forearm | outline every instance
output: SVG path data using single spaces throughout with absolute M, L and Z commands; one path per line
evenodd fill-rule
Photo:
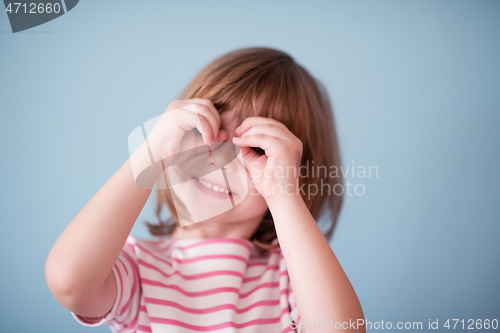
M 103 285 L 119 255 L 131 230 L 151 191 L 140 187 L 135 184 L 129 159 L 103 186 L 76 216 L 66 228 L 55 243 L 48 257 L 45 270 L 47 281 L 51 290 L 63 293 L 72 293 L 66 297 L 82 297 L 86 294 L 99 290 Z
M 273 217 L 278 238 L 285 260 L 302 322 L 318 322 L 322 324 L 325 319 L 334 324 L 355 321 L 363 318 L 362 308 L 354 290 L 325 237 L 320 230 L 300 196 L 286 196 L 269 204 Z M 363 327 L 358 331 L 364 331 Z M 319 329 L 319 333 L 325 329 Z

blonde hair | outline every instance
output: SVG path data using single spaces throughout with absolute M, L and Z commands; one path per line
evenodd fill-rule
M 237 115 L 240 124 L 247 116 L 254 115 L 272 118 L 283 123 L 290 131 L 302 141 L 303 147 L 301 166 L 311 165 L 340 168 L 340 154 L 333 114 L 328 97 L 321 85 L 302 67 L 295 62 L 293 58 L 284 52 L 268 48 L 248 48 L 231 52 L 216 59 L 205 68 L 191 81 L 180 95 L 180 99 L 203 98 L 211 100 L 219 113 L 234 109 L 239 111 Z M 331 239 L 342 205 L 342 194 L 329 193 L 328 195 L 301 195 L 313 217 L 317 220 L 324 214 L 328 214 L 330 223 L 324 232 L 326 239 Z M 157 202 L 156 213 L 158 224 L 146 223 L 150 233 L 156 236 L 170 235 L 179 224 L 170 190 L 157 190 Z M 267 250 L 279 247 L 279 242 L 272 242 L 278 237 L 269 210 L 250 240 L 262 249 Z M 334 189 L 339 183 L 341 187 L 343 180 L 341 175 L 334 177 L 322 177 L 318 172 L 309 177 L 299 177 L 299 185 L 307 189 L 311 183 L 320 188 L 325 184 Z M 171 217 L 163 222 L 160 216 L 165 205 L 170 209 Z

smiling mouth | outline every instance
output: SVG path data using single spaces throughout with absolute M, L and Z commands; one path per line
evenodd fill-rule
M 199 178 L 195 178 L 201 185 L 208 189 L 218 193 L 233 194 L 225 188 L 218 185 L 216 185 L 212 183 Z

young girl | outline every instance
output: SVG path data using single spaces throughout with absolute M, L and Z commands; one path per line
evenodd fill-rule
M 218 58 L 202 71 L 187 87 L 179 100 L 171 103 L 145 141 L 156 161 L 180 153 L 187 138 L 212 146 L 212 153 L 222 144 L 236 144 L 243 158 L 222 168 L 229 179 L 243 166 L 249 183 L 229 189 L 215 172 L 191 178 L 188 188 L 198 207 L 187 209 L 195 215 L 214 207 L 220 210 L 193 224 L 181 224 L 176 197 L 169 189 L 157 189 L 159 224 L 147 224 L 155 240 L 138 239 L 129 234 L 151 191 L 138 183 L 132 165 L 142 158 L 136 153 L 113 175 L 77 215 L 60 236 L 48 256 L 45 272 L 48 285 L 53 295 L 84 326 L 98 326 L 106 322 L 114 332 L 249 332 L 267 333 L 365 330 L 362 325 L 363 313 L 355 292 L 329 244 L 342 202 L 342 178 L 320 170 L 340 166 L 339 150 L 332 112 L 326 95 L 309 73 L 284 52 L 265 48 L 253 48 L 235 51 Z M 324 235 L 315 221 L 326 213 L 331 222 Z M 161 220 L 162 207 L 169 206 L 171 218 L 165 222 Z M 196 163 L 214 164 L 217 154 Z M 233 204 L 228 208 L 221 203 L 229 198 Z M 235 184 L 237 177 L 225 184 Z

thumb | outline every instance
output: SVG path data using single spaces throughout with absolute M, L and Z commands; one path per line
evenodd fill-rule
M 214 137 L 214 142 L 223 142 L 227 139 L 229 135 L 228 135 L 227 131 L 221 129 L 220 131 L 219 129 L 218 135 Z
M 244 163 L 245 168 L 250 171 L 251 171 L 255 169 L 260 170 L 264 168 L 266 164 L 267 160 L 267 156 L 265 155 L 260 155 L 256 154 L 254 150 L 249 147 L 243 146 L 245 147 L 238 147 L 240 148 Z
M 219 130 L 217 141 L 219 142 L 223 142 L 226 141 L 229 136 L 227 132 L 228 131 L 223 130 Z
M 227 140 L 227 139 L 229 135 L 228 135 L 227 131 L 223 130 L 219 130 L 218 136 L 214 138 L 214 141 L 210 142 L 210 148 L 214 150 L 218 148 L 223 141 Z

